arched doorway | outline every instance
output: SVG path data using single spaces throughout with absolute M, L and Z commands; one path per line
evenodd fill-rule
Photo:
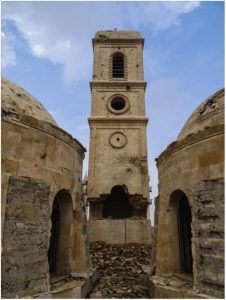
M 171 232 L 172 236 L 172 241 L 173 245 L 171 245 L 174 257 L 174 261 L 175 271 L 179 271 L 187 273 L 192 273 L 192 265 L 193 263 L 191 246 L 192 244 L 192 236 L 191 225 L 192 219 L 191 212 L 191 208 L 189 204 L 188 199 L 186 195 L 182 190 L 176 190 L 171 194 L 169 203 L 170 211 L 170 226 L 172 230 Z M 176 238 L 176 240 L 173 239 Z
M 128 194 L 127 189 L 125 186 L 117 185 L 112 188 L 111 193 L 105 200 L 103 204 L 103 217 L 106 218 L 119 219 L 128 218 L 132 216 L 133 214 L 133 209 L 131 204 L 129 203 L 128 198 Z
M 59 202 L 57 198 L 55 197 L 53 204 L 51 218 L 51 234 L 49 244 L 48 257 L 49 267 L 49 271 L 51 274 L 56 273 L 57 269 L 58 248 L 59 244 L 60 221 L 60 215 Z
M 56 195 L 53 202 L 51 218 L 51 235 L 50 237 L 48 254 L 49 270 L 50 274 L 54 275 L 55 274 L 62 275 L 70 273 L 70 258 L 72 243 L 72 232 L 71 228 L 73 224 L 73 218 L 72 199 L 70 193 L 66 190 L 60 190 Z
M 185 194 L 183 194 L 179 202 L 178 213 L 177 212 L 178 222 L 179 243 L 180 247 L 180 255 L 181 271 L 188 273 L 192 273 L 192 254 L 191 245 L 192 241 L 191 224 L 192 220 L 191 215 L 191 209 L 189 205 L 188 200 Z

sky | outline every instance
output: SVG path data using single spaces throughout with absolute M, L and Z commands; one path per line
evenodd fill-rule
M 150 118 L 147 130 L 150 185 L 152 187 L 151 200 L 158 195 L 158 176 L 155 160 L 168 145 L 175 140 L 188 117 L 201 102 L 216 91 L 224 86 L 224 2 L 211 1 L 207 2 L 199 1 L 164 2 L 160 1 L 103 1 L 99 2 L 73 1 L 11 2 L 3 1 L 2 6 L 2 76 L 20 85 L 41 102 L 52 115 L 60 127 L 69 132 L 85 146 L 87 150 L 84 162 L 83 175 L 87 172 L 88 164 L 89 130 L 87 119 L 90 115 L 91 105 L 91 97 L 89 82 L 92 78 L 92 65 L 93 57 L 92 40 L 97 30 L 138 30 L 146 40 L 143 53 L 144 63 L 144 75 L 147 85 L 145 98 L 146 104 L 146 115 Z M 153 224 L 154 205 L 151 204 L 151 219 Z

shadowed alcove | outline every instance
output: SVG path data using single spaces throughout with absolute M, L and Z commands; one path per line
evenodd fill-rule
M 126 187 L 118 185 L 117 185 L 112 188 L 111 193 L 105 200 L 103 206 L 103 217 L 106 218 L 119 219 L 128 218 L 132 216 L 133 214 L 133 209 L 131 204 L 129 203 L 128 198 L 128 193 Z
M 73 219 L 72 200 L 70 193 L 66 190 L 60 190 L 56 195 L 53 202 L 51 218 L 51 234 L 50 238 L 48 254 L 49 270 L 50 274 L 65 274 L 70 273 L 70 269 L 71 237 L 71 228 L 73 223 Z
M 170 230 L 172 237 L 173 245 L 171 245 L 172 250 L 174 254 L 175 263 L 174 265 L 176 269 L 173 271 L 178 271 L 188 273 L 192 273 L 192 263 L 193 263 L 191 246 L 192 242 L 191 222 L 192 222 L 191 212 L 191 208 L 189 204 L 188 199 L 186 195 L 183 191 L 179 190 L 174 190 L 171 195 L 169 200 L 170 214 L 170 224 L 171 230 Z

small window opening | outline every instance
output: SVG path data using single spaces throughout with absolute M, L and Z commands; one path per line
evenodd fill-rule
M 119 53 L 117 53 L 113 56 L 112 71 L 112 77 L 115 78 L 124 78 L 124 58 L 123 54 Z
M 123 98 L 119 97 L 115 97 L 117 98 L 112 99 L 111 104 L 111 106 L 113 109 L 118 111 L 123 109 L 125 107 L 126 103 L 126 102 Z

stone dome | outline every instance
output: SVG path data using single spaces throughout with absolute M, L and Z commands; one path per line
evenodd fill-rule
M 207 128 L 219 125 L 224 125 L 224 89 L 221 89 L 209 97 L 198 106 L 188 119 L 184 125 L 179 135 L 178 136 L 177 140 L 181 140 L 188 136 L 189 135 L 194 134 Z
M 10 81 L 2 77 L 1 84 L 1 103 L 2 109 L 8 112 L 30 116 L 39 120 L 47 122 L 52 124 L 57 126 L 57 124 L 53 118 L 43 105 L 30 94 L 22 88 Z

